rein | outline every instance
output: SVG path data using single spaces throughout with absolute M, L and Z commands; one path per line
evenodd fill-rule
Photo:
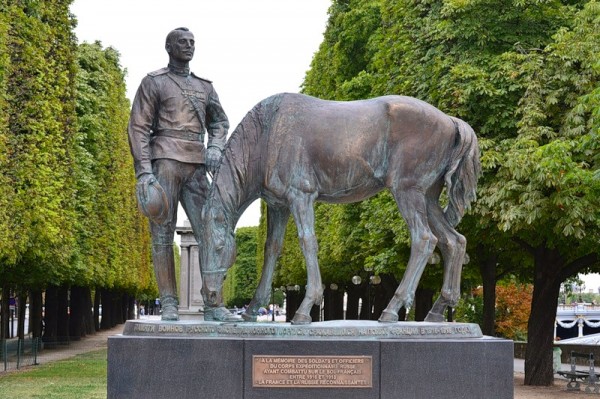
M 222 269 L 212 270 L 202 271 L 202 274 L 215 274 L 220 273 L 225 274 L 227 271 L 228 270 L 224 268 L 220 268 Z

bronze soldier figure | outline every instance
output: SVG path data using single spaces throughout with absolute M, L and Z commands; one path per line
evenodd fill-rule
M 219 164 L 229 127 L 229 122 L 211 82 L 198 77 L 189 71 L 189 63 L 193 58 L 195 47 L 194 35 L 186 28 L 177 28 L 167 35 L 165 47 L 169 57 L 169 66 L 150 73 L 142 80 L 133 102 L 128 129 L 129 141 L 137 179 L 137 195 L 141 210 L 149 217 L 152 237 L 152 250 L 153 262 L 162 304 L 162 320 L 178 320 L 178 303 L 173 250 L 172 246 L 177 219 L 178 202 L 182 203 L 193 229 L 197 237 L 200 226 L 200 212 L 205 202 L 209 186 L 205 172 L 214 173 Z M 230 315 L 224 307 L 210 309 L 211 314 L 204 316 L 210 319 L 224 319 Z M 205 131 L 208 135 L 206 149 L 204 145 Z

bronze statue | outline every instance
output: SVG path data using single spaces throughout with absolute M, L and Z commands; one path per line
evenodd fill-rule
M 194 231 L 199 231 L 201 209 L 205 201 L 209 188 L 206 172 L 214 173 L 221 158 L 229 126 L 229 122 L 211 82 L 196 76 L 189 69 L 189 63 L 193 58 L 195 47 L 194 35 L 186 28 L 177 28 L 167 35 L 165 47 L 169 57 L 169 66 L 150 73 L 142 80 L 133 102 L 128 130 L 130 146 L 137 179 L 137 195 L 141 211 L 149 217 L 152 237 L 152 258 L 161 299 L 162 320 L 178 320 L 178 303 L 173 250 L 173 241 L 177 218 L 178 202 L 182 203 Z M 213 307 L 208 317 L 224 318 L 229 313 L 222 307 Z M 206 150 L 204 144 L 205 131 L 208 135 Z
M 405 274 L 394 296 L 380 318 L 380 322 L 397 322 L 400 306 L 411 307 L 419 280 L 429 257 L 438 245 L 444 259 L 444 279 L 441 293 L 427 317 L 427 321 L 442 321 L 445 308 L 457 304 L 460 294 L 460 277 L 466 245 L 466 239 L 454 229 L 475 196 L 476 184 L 481 169 L 477 139 L 471 127 L 462 120 L 449 116 L 427 103 L 410 97 L 390 96 L 361 101 L 343 102 L 326 101 L 299 94 L 279 94 L 261 101 L 247 114 L 229 139 L 204 208 L 200 250 L 206 305 L 217 307 L 225 273 L 235 259 L 234 227 L 241 214 L 252 201 L 261 196 L 267 203 L 267 237 L 263 270 L 257 291 L 243 317 L 247 320 L 255 320 L 259 306 L 268 302 L 275 263 L 281 251 L 286 224 L 291 212 L 296 222 L 301 248 L 305 257 L 308 277 L 306 295 L 292 321 L 293 325 L 311 323 L 310 308 L 321 301 L 323 292 L 317 258 L 317 242 L 314 230 L 314 202 L 347 203 L 361 201 L 387 188 L 391 191 L 411 233 L 411 253 Z M 449 201 L 446 210 L 439 205 L 439 198 L 445 185 Z

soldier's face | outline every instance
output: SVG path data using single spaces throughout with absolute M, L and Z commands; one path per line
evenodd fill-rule
M 189 62 L 193 57 L 195 49 L 195 44 L 194 35 L 190 32 L 183 31 L 168 43 L 166 49 L 169 55 L 174 59 L 178 61 L 185 62 Z

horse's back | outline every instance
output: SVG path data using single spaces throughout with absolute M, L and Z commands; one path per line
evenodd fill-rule
M 438 171 L 425 171 L 427 165 L 443 163 L 454 140 L 454 126 L 450 118 L 434 107 L 420 100 L 403 96 L 387 96 L 364 100 L 343 102 L 323 100 L 300 94 L 280 94 L 270 124 L 267 148 L 267 173 L 280 189 L 295 187 L 303 191 L 317 191 L 321 199 L 334 202 L 351 202 L 361 200 L 391 185 L 398 175 L 416 177 L 423 175 L 430 179 L 437 178 Z

